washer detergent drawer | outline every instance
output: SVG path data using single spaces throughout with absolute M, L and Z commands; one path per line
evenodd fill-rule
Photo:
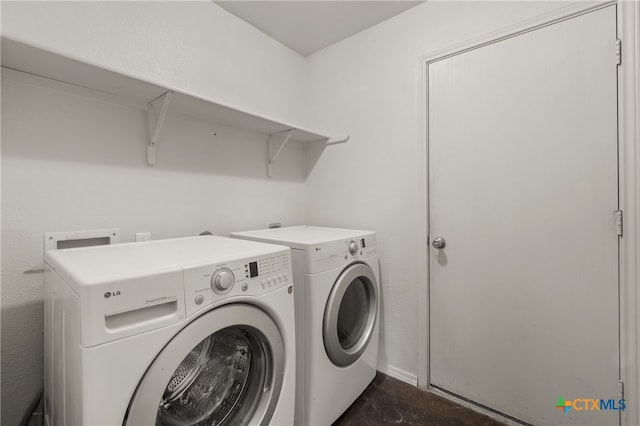
M 89 347 L 145 332 L 173 324 L 185 318 L 184 306 L 183 273 L 180 267 L 171 267 L 162 269 L 151 275 L 128 279 L 123 281 L 104 282 L 85 287 L 82 298 L 82 347 Z

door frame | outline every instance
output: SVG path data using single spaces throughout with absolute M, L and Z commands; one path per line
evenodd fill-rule
M 419 203 L 418 246 L 418 258 L 425 262 L 418 262 L 417 280 L 418 306 L 418 387 L 438 393 L 463 405 L 504 421 L 512 422 L 493 412 L 466 401 L 432 389 L 429 384 L 429 316 L 429 255 L 428 154 L 428 65 L 433 62 L 528 32 L 606 7 L 616 5 L 618 38 L 622 40 L 622 62 L 618 69 L 618 113 L 619 207 L 624 213 L 624 236 L 619 240 L 620 352 L 620 376 L 624 383 L 624 398 L 629 401 L 640 401 L 640 340 L 637 336 L 640 331 L 640 294 L 637 283 L 640 274 L 638 258 L 640 254 L 640 135 L 640 121 L 637 117 L 640 112 L 640 31 L 640 3 L 636 1 L 605 1 L 597 4 L 578 2 L 528 20 L 419 57 L 421 109 L 419 149 L 419 170 L 418 199 Z M 640 409 L 637 404 L 629 404 L 621 414 L 622 425 L 640 424 Z

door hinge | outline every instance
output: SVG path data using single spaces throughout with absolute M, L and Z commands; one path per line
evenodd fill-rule
M 618 382 L 618 390 L 620 398 L 624 399 L 624 384 L 623 380 L 620 379 Z
M 617 65 L 621 65 L 622 47 L 622 41 L 621 39 L 617 39 L 616 42 L 616 63 Z
M 623 235 L 623 211 L 621 210 L 617 210 L 615 211 L 616 219 L 616 227 L 618 237 Z

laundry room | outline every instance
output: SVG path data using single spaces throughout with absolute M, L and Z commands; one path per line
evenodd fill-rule
M 2 50 L 1 125 L 1 425 L 21 425 L 40 409 L 47 369 L 45 301 L 54 293 L 45 275 L 55 269 L 72 281 L 85 260 L 58 252 L 45 259 L 45 234 L 113 230 L 118 243 L 137 248 L 146 240 L 195 241 L 156 249 L 158 270 L 173 265 L 198 270 L 205 263 L 196 250 L 232 236 L 229 253 L 244 243 L 237 258 L 216 260 L 217 268 L 205 271 L 211 297 L 249 297 L 274 286 L 283 294 L 308 279 L 294 268 L 315 251 L 336 250 L 340 277 L 353 277 L 376 309 L 362 325 L 335 306 L 335 315 L 374 335 L 374 383 L 353 390 L 355 403 L 329 418 L 312 417 L 326 406 L 299 403 L 306 395 L 331 393 L 321 386 L 313 389 L 307 376 L 336 374 L 336 399 L 347 393 L 336 371 L 350 381 L 348 356 L 366 352 L 336 336 L 338 355 L 326 341 L 305 359 L 301 322 L 322 333 L 330 303 L 312 320 L 299 316 L 316 309 L 296 300 L 296 312 L 283 320 L 272 306 L 275 327 L 245 338 L 246 347 L 260 347 L 261 336 L 280 333 L 287 353 L 296 346 L 295 378 L 276 383 L 294 402 L 278 406 L 254 404 L 255 413 L 227 414 L 235 423 L 348 424 L 640 424 L 640 295 L 637 291 L 640 73 L 640 3 L 636 1 L 291 1 L 1 1 Z M 242 233 L 272 228 L 284 230 L 305 225 L 342 230 L 324 241 Z M 148 376 L 130 389 L 117 424 L 133 424 L 141 400 L 131 396 L 157 379 Z M 289 246 L 290 252 L 251 249 L 250 244 Z M 143 315 L 165 315 L 165 302 L 140 311 Z M 124 263 L 138 255 L 135 248 L 112 257 Z M 162 346 L 148 356 L 154 362 L 163 363 Z M 106 312 L 100 316 L 120 324 L 128 319 Z M 101 424 L 99 418 L 82 414 L 80 423 Z M 553 135 L 570 135 L 572 145 L 561 145 Z M 122 278 L 105 267 L 101 280 Z M 337 367 L 314 374 L 329 358 Z M 103 353 L 123 364 L 126 353 Z M 277 371 L 277 361 L 262 365 L 265 372 Z M 266 322 L 256 313 L 253 331 Z M 133 266 L 122 269 L 135 278 L 140 274 Z M 338 290 L 336 285 L 321 297 L 331 299 Z M 367 265 L 366 271 L 350 272 L 353 265 Z M 196 260 L 170 255 L 190 252 Z

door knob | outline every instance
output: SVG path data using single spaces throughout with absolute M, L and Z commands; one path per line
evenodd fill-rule
M 442 237 L 436 237 L 432 242 L 432 246 L 437 249 L 441 249 L 445 247 L 446 246 L 446 242 L 444 238 Z

